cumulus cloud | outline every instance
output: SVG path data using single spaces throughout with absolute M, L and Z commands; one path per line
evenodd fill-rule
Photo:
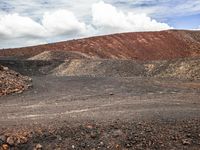
M 36 37 L 40 37 L 44 35 L 45 31 L 43 27 L 38 23 L 28 17 L 23 17 L 17 14 L 10 14 L 6 15 L 0 16 L 0 38 L 9 38 L 26 37 L 32 37 L 30 38 Z
M 65 10 L 59 10 L 51 13 L 47 12 L 46 12 L 43 17 L 41 23 L 39 23 L 28 17 L 22 16 L 18 14 L 9 14 L 0 16 L 0 37 L 1 39 L 14 38 L 19 38 L 23 37 L 30 38 L 43 38 L 55 36 L 64 34 L 69 35 L 80 34 L 84 33 L 86 29 L 86 25 L 78 20 L 72 12 Z
M 101 30 L 101 32 L 111 32 L 109 33 L 117 32 L 136 31 L 156 31 L 168 29 L 171 29 L 172 27 L 165 23 L 161 23 L 153 19 L 152 19 L 145 14 L 135 14 L 130 12 L 126 13 L 120 10 L 117 10 L 117 8 L 109 4 L 107 4 L 102 1 L 100 2 L 92 5 L 92 15 L 93 19 L 92 21 L 94 26 L 95 26 Z
M 42 23 L 43 27 L 47 30 L 50 35 L 54 35 L 71 34 L 80 34 L 85 32 L 86 31 L 86 27 L 85 23 L 79 22 L 79 21 L 72 12 L 65 10 L 58 10 L 58 11 L 51 13 L 48 12 L 44 14 L 42 21 Z

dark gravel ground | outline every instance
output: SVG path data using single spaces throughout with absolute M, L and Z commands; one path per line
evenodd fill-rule
M 43 147 L 43 149 L 89 149 L 87 150 L 96 149 L 102 150 L 105 149 L 136 149 L 140 150 L 147 149 L 200 149 L 200 123 L 199 119 L 194 120 L 178 120 L 142 121 L 141 122 L 135 121 L 127 121 L 118 120 L 111 122 L 98 123 L 94 121 L 95 122 L 80 123 L 82 124 L 77 125 L 66 123 L 59 128 L 51 128 L 52 133 L 47 129 L 43 130 L 42 133 L 38 133 L 33 135 L 26 144 L 18 145 L 17 149 L 32 149 L 39 142 Z
M 200 108 L 200 81 L 195 82 L 167 79 L 161 79 L 138 77 L 127 78 L 89 77 L 66 77 L 44 76 L 37 77 L 33 75 L 33 88 L 19 95 L 15 94 L 7 96 L 0 97 L 0 131 L 0 145 L 5 148 L 24 150 L 41 149 L 94 149 L 174 149 L 200 149 Z

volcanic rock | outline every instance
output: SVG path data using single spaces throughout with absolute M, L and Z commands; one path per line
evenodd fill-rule
M 20 74 L 14 71 L 10 70 L 6 67 L 4 67 L 0 65 L 0 96 L 5 95 L 7 95 L 13 93 L 21 93 L 25 90 L 29 88 L 31 85 L 31 78 L 24 76 L 23 76 Z
M 0 50 L 0 57 L 5 57 L 25 58 L 30 58 L 46 51 L 56 51 L 73 52 L 77 52 L 85 55 L 91 57 L 106 59 L 123 59 L 146 60 L 166 60 L 178 58 L 200 56 L 200 31 L 171 30 L 166 31 L 152 32 L 143 32 L 125 33 L 94 37 L 84 39 L 74 40 L 69 41 L 30 47 L 11 49 Z

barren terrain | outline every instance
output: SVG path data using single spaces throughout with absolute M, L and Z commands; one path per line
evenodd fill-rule
M 89 150 L 101 150 L 108 149 L 117 150 L 136 149 L 140 150 L 147 149 L 178 149 L 191 149 L 196 150 L 200 149 L 200 66 L 200 39 L 199 32 L 195 31 L 175 31 L 169 31 L 119 34 L 71 41 L 32 47 L 0 51 L 0 64 L 8 68 L 9 72 L 13 72 L 12 76 L 4 76 L 1 80 L 1 86 L 5 85 L 2 81 L 7 81 L 7 78 L 21 84 L 19 79 L 23 79 L 28 75 L 32 80 L 32 87 L 27 88 L 19 92 L 12 92 L 0 97 L 0 149 L 5 150 L 11 149 L 22 150 L 53 150 L 51 149 L 60 150 L 72 149 L 80 150 L 84 149 Z M 4 75 L 1 70 L 0 75 Z
M 59 77 L 48 76 L 44 77 L 33 77 L 33 86 L 34 88 L 19 95 L 12 95 L 0 98 L 1 103 L 0 108 L 1 117 L 0 118 L 1 129 L 0 131 L 1 135 L 18 138 L 21 137 L 21 141 L 15 142 L 14 146 L 19 149 L 33 149 L 38 143 L 42 145 L 44 149 L 90 149 L 94 148 L 99 149 L 142 149 L 146 148 L 155 149 L 166 149 L 170 148 L 181 149 L 198 149 L 200 145 L 199 128 L 200 122 L 199 118 L 200 108 L 199 98 L 200 82 L 193 83 L 187 82 L 173 81 L 135 77 L 131 78 L 71 77 Z M 27 141 L 23 142 L 24 137 Z
M 159 60 L 176 58 L 185 57 L 191 57 L 200 56 L 200 51 L 199 53 L 200 45 L 200 31 L 168 30 L 169 31 L 149 32 L 139 32 L 131 33 L 117 34 L 105 36 L 95 37 L 83 39 L 57 43 L 38 46 L 28 47 L 23 48 L 0 50 L 0 56 L 8 57 L 21 58 L 29 58 L 39 54 L 45 51 L 55 51 L 74 52 L 78 52 L 92 58 L 99 58 L 108 59 L 112 58 L 119 59 L 126 59 L 149 60 Z

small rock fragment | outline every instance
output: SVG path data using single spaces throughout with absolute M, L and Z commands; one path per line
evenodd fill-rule
M 191 143 L 192 142 L 188 139 L 183 139 L 182 142 L 183 145 L 190 145 Z
M 5 71 L 8 71 L 10 69 L 7 67 L 3 67 L 4 72 Z
M 7 143 L 10 145 L 14 145 L 15 143 L 14 138 L 12 137 L 8 137 L 7 139 Z
M 126 143 L 125 147 L 128 148 L 132 147 L 133 146 L 129 143 Z
M 96 138 L 97 137 L 97 133 L 95 132 L 91 132 L 90 136 L 92 137 L 90 138 Z
M 25 137 L 20 137 L 22 138 L 18 138 L 17 143 L 20 144 L 24 144 L 28 142 L 28 139 Z
M 4 141 L 6 141 L 6 137 L 3 135 L 0 136 L 0 141 L 6 142 Z
M 75 147 L 76 146 L 72 145 L 72 149 L 75 149 Z
M 118 144 L 114 146 L 116 147 L 114 148 L 119 149 L 120 147 L 120 145 Z
M 43 148 L 41 144 L 37 144 L 35 147 L 36 150 L 42 150 L 42 148 Z
M 57 139 L 60 141 L 62 141 L 62 137 L 59 135 L 57 135 Z
M 108 94 L 112 96 L 115 94 L 111 92 Z
M 104 146 L 104 143 L 102 142 L 99 143 L 101 144 L 99 145 Z
M 91 129 L 94 127 L 91 125 L 87 125 L 86 128 Z
M 9 150 L 9 148 L 8 144 L 3 144 L 2 146 L 2 150 Z
M 115 137 L 118 137 L 124 134 L 123 133 L 121 130 L 115 130 L 113 133 L 114 138 Z

